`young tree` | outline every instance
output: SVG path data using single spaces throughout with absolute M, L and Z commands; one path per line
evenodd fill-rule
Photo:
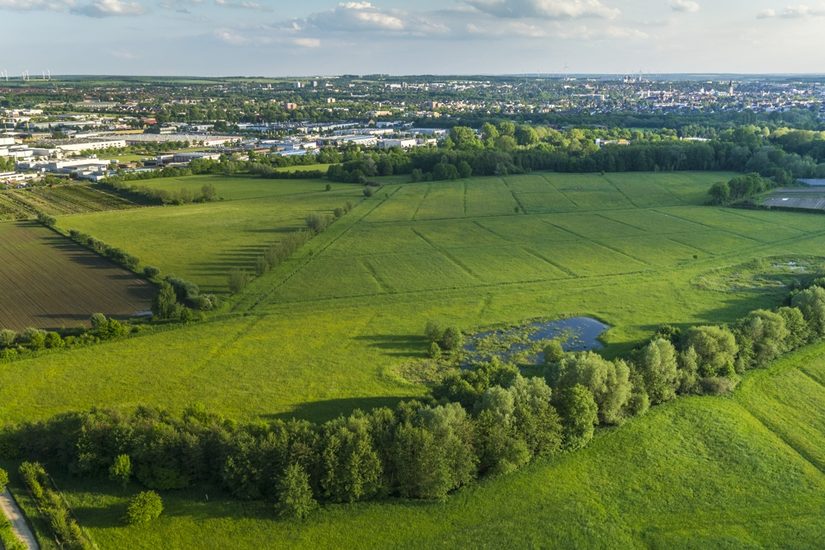
M 698 377 L 699 363 L 699 357 L 694 348 L 690 346 L 679 354 L 678 359 L 678 393 L 684 394 L 699 393 Z
M 129 455 L 125 454 L 117 455 L 109 469 L 109 476 L 110 480 L 120 483 L 123 488 L 125 489 L 132 475 L 132 463 Z
M 2 329 L 0 332 L 0 348 L 5 348 L 13 346 L 17 338 L 17 334 L 15 331 L 7 329 Z
M 145 491 L 138 494 L 131 499 L 128 505 L 126 515 L 126 523 L 133 525 L 140 525 L 147 524 L 156 519 L 160 516 L 163 510 L 163 505 L 161 497 L 154 491 Z
M 530 450 L 525 440 L 516 430 L 515 403 L 513 394 L 499 386 L 493 386 L 486 391 L 476 405 L 477 444 L 480 462 L 480 470 L 494 474 L 502 474 L 510 472 L 520 467 L 528 462 L 531 456 Z
M 381 464 L 369 433 L 369 424 L 366 418 L 353 416 L 345 419 L 341 418 L 327 423 L 323 429 L 323 447 L 321 453 L 321 486 L 327 498 L 336 502 L 353 502 L 372 496 L 379 491 L 382 470 Z
M 230 272 L 228 279 L 228 285 L 231 293 L 236 294 L 242 291 L 248 283 L 248 276 L 246 272 L 238 269 L 235 269 Z
M 154 316 L 161 320 L 177 318 L 178 310 L 177 295 L 172 285 L 165 281 L 160 283 L 159 290 L 152 303 L 152 311 Z
M 658 404 L 673 399 L 678 385 L 678 379 L 676 351 L 673 345 L 668 341 L 660 338 L 649 343 L 640 354 L 638 361 L 638 365 L 647 394 L 652 404 Z
M 739 343 L 741 363 L 739 370 L 741 372 L 750 368 L 761 368 L 766 366 L 775 359 L 785 350 L 789 332 L 786 326 L 784 317 L 777 313 L 766 310 L 757 310 L 750 313 L 739 322 L 736 328 L 736 336 Z
M 781 307 L 776 312 L 785 320 L 785 325 L 788 331 L 788 335 L 784 343 L 783 351 L 789 351 L 797 349 L 809 341 L 810 337 L 810 333 L 809 328 L 802 313 L 798 308 L 792 307 Z
M 544 349 L 544 364 L 548 366 L 558 364 L 563 360 L 565 353 L 560 340 L 554 339 L 547 344 Z
M 692 347 L 697 354 L 699 375 L 703 377 L 728 376 L 734 374 L 734 364 L 738 348 L 734 335 L 727 327 L 713 326 L 701 326 L 692 328 L 687 332 L 685 342 L 686 348 Z
M 809 327 L 812 339 L 818 339 L 825 336 L 825 289 L 815 286 L 802 291 L 792 297 L 791 305 L 799 309 L 802 313 Z
M 449 351 L 456 351 L 462 348 L 463 344 L 463 335 L 459 329 L 455 327 L 449 327 L 444 330 L 439 343 L 442 349 Z
M 584 386 L 590 390 L 599 408 L 599 418 L 601 422 L 608 424 L 616 424 L 621 423 L 623 410 L 630 396 L 631 386 L 629 378 L 631 370 L 623 360 L 609 361 L 593 351 L 573 354 L 568 354 L 560 364 L 558 370 L 558 380 L 557 384 L 559 388 L 569 388 L 578 384 Z
M 278 484 L 276 510 L 281 517 L 301 520 L 305 519 L 319 506 L 313 495 L 309 476 L 301 465 L 293 463 L 287 466 Z
M 598 407 L 590 390 L 582 385 L 576 384 L 557 393 L 556 405 L 561 417 L 564 439 L 564 446 L 568 449 L 577 449 L 585 446 L 592 438 L 595 432 L 595 426 L 598 422 Z
M 7 471 L 1 468 L 0 469 L 0 492 L 3 492 L 7 486 L 9 482 L 9 476 Z

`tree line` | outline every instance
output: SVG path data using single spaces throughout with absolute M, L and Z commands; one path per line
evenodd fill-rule
M 783 354 L 825 337 L 825 279 L 816 280 L 809 287 L 793 290 L 787 304 L 774 310 L 756 310 L 731 325 L 696 326 L 684 331 L 662 326 L 649 342 L 624 358 L 609 360 L 594 352 L 564 353 L 558 341 L 547 345 L 543 375 L 526 377 L 514 366 L 495 361 L 450 374 L 426 398 L 345 416 L 320 424 L 295 419 L 238 423 L 194 405 L 179 415 L 145 406 L 130 411 L 102 409 L 64 414 L 45 421 L 4 430 L 1 448 L 18 457 L 47 458 L 63 470 L 100 479 L 110 475 L 124 455 L 129 457 L 128 473 L 119 475 L 151 489 L 168 490 L 218 484 L 238 499 L 269 499 L 281 516 L 304 517 L 322 502 L 352 502 L 384 498 L 443 499 L 455 490 L 485 476 L 512 472 L 535 459 L 581 448 L 589 442 L 598 426 L 617 425 L 679 395 L 729 393 L 747 370 L 764 367 Z M 430 325 L 426 332 L 444 350 L 459 349 L 455 341 L 447 341 L 447 330 Z
M 260 277 L 278 266 L 290 257 L 313 237 L 323 232 L 333 223 L 352 210 L 354 205 L 348 200 L 344 206 L 335 208 L 331 214 L 311 213 L 304 218 L 306 229 L 295 231 L 284 236 L 279 242 L 273 243 L 255 260 L 254 276 Z M 243 269 L 233 269 L 228 276 L 228 286 L 231 293 L 236 294 L 242 291 L 251 281 L 253 274 Z

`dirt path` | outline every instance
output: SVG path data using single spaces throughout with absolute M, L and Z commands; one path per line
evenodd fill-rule
M 39 550 L 39 546 L 33 534 L 27 524 L 22 512 L 7 488 L 4 492 L 0 493 L 0 512 L 11 521 L 13 531 L 22 542 L 31 550 Z

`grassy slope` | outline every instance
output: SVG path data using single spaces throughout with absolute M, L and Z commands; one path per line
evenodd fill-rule
M 688 398 L 656 409 L 618 429 L 604 431 L 586 450 L 532 466 L 514 475 L 493 479 L 455 495 L 443 504 L 400 502 L 327 507 L 302 525 L 272 520 L 269 506 L 258 503 L 245 504 L 192 494 L 166 494 L 166 515 L 149 528 L 124 528 L 117 524 L 126 502 L 119 492 L 106 487 L 91 493 L 74 481 L 68 495 L 80 517 L 101 547 L 166 548 L 214 547 L 257 548 L 274 543 L 307 548 L 355 547 L 364 548 L 408 547 L 707 548 L 816 548 L 825 536 L 821 513 L 825 508 L 825 483 L 821 449 L 825 448 L 825 427 L 821 412 L 825 406 L 825 388 L 802 375 L 800 368 L 825 377 L 825 344 L 792 355 L 770 369 L 750 375 L 732 398 Z M 790 402 L 793 394 L 793 407 L 774 406 L 780 401 Z

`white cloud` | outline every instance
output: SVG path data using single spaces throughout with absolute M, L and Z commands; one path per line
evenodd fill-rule
M 296 38 L 291 41 L 292 44 L 304 48 L 317 48 L 321 46 L 321 42 L 320 39 L 314 38 Z
M 691 0 L 671 0 L 670 5 L 673 11 L 681 12 L 694 13 L 698 12 L 701 8 L 700 4 L 695 1 Z
M 260 11 L 273 11 L 270 7 L 260 4 L 262 3 L 245 0 L 215 0 L 215 4 L 222 7 L 241 9 Z
M 801 19 L 825 16 L 825 7 L 813 7 L 806 5 L 800 5 L 796 6 L 788 6 L 779 11 L 772 9 L 767 9 L 762 11 L 757 14 L 757 18 L 762 19 L 776 18 L 793 19 Z
M 90 2 L 78 2 L 74 0 L 0 0 L 0 9 L 7 9 L 23 11 L 47 11 L 66 12 L 74 14 L 100 18 L 101 17 L 139 15 L 145 14 L 146 10 L 142 4 L 136 1 L 110 0 L 97 0 Z
M 620 10 L 606 6 L 599 0 L 465 0 L 468 5 L 483 13 L 502 18 L 530 18 L 565 19 L 584 18 L 588 17 L 613 19 L 620 15 Z
M 64 11 L 75 5 L 74 0 L 0 0 L 0 9 L 7 9 L 24 11 L 37 10 L 60 11 Z
M 139 3 L 134 1 L 110 0 L 98 0 L 89 3 L 72 7 L 70 11 L 73 13 L 93 17 L 100 17 L 123 16 L 141 15 L 146 12 L 145 8 Z

